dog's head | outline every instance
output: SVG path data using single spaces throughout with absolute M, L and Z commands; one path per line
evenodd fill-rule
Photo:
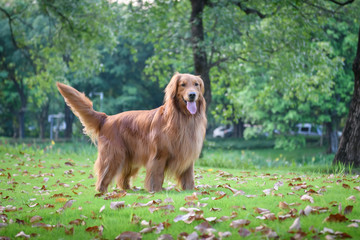
M 185 74 L 175 73 L 175 74 L 170 81 L 165 90 L 165 103 L 173 101 L 180 109 L 185 110 L 182 112 L 189 113 L 192 115 L 196 114 L 205 105 L 204 96 L 203 98 L 204 90 L 204 83 L 202 79 L 198 76 L 190 74 Z

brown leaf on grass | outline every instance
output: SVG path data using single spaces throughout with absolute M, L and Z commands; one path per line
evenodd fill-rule
M 32 204 L 27 204 L 28 207 L 33 208 L 39 205 L 39 203 L 36 203 Z
M 172 236 L 169 234 L 162 234 L 162 236 L 161 234 L 157 240 L 174 240 Z
M 335 233 L 336 238 L 339 239 L 337 238 L 343 239 L 348 238 L 352 238 L 352 236 L 346 233 L 337 231 Z
M 264 218 L 268 220 L 273 221 L 277 219 L 274 213 L 267 213 L 263 215 Z
M 55 226 L 49 224 L 41 223 L 35 223 L 31 225 L 33 226 L 31 227 L 39 227 L 49 231 L 51 231 Z
M 260 226 L 259 226 L 255 228 L 255 232 L 260 232 L 265 236 L 269 238 L 276 238 L 278 237 L 277 233 L 270 228 L 266 226 L 262 225 Z
M 255 207 L 254 210 L 255 213 L 261 214 L 270 213 L 270 211 L 268 209 L 260 208 Z
M 122 233 L 115 238 L 115 240 L 140 240 L 142 239 L 142 235 L 140 233 L 128 231 L 126 231 Z
M 30 235 L 25 234 L 23 231 L 20 232 L 14 237 L 18 238 L 19 237 L 26 238 L 26 239 L 30 238 Z
M 194 229 L 202 233 L 202 234 L 206 233 L 210 233 L 216 231 L 207 221 L 205 221 L 200 224 L 194 227 Z
M 279 202 L 279 208 L 282 209 L 289 209 L 289 205 L 285 202 Z
M 230 223 L 230 227 L 235 228 L 237 228 L 249 225 L 250 223 L 250 221 L 245 219 L 237 219 L 239 220 L 235 220 Z
M 110 204 L 110 208 L 114 210 L 116 209 L 123 208 L 126 206 L 124 205 L 125 203 L 124 201 L 120 201 L 118 202 L 111 202 Z
M 77 225 L 75 226 L 82 225 L 86 225 L 85 221 L 81 219 L 76 219 L 69 222 L 70 225 Z
M 64 204 L 63 209 L 70 208 L 72 205 L 76 200 L 73 200 L 71 199 L 69 200 Z
M 355 188 L 354 186 L 354 189 L 360 192 L 360 186 L 356 186 Z
M 309 201 L 310 203 L 314 203 L 313 197 L 310 196 L 306 194 L 304 195 L 302 195 L 300 199 L 304 201 Z
M 145 228 L 140 231 L 140 233 L 144 234 L 151 233 L 155 231 L 156 227 L 147 227 L 149 228 Z
M 101 236 L 103 232 L 103 225 L 99 226 L 94 226 L 86 228 L 86 230 L 85 231 L 90 233 L 99 234 L 97 235 Z
M 104 211 L 105 209 L 105 205 L 104 205 L 100 208 L 99 213 L 100 213 Z
M 351 195 L 351 196 L 346 199 L 346 200 L 356 202 L 356 197 L 353 195 Z
M 33 216 L 30 220 L 30 223 L 32 223 L 40 221 L 43 219 L 41 216 L 35 215 L 37 216 Z
M 185 201 L 189 202 L 192 201 L 198 200 L 198 198 L 195 192 L 193 194 L 189 196 L 185 196 Z
M 221 239 L 229 237 L 232 235 L 231 232 L 227 231 L 225 232 L 218 232 L 218 234 Z
M 214 207 L 209 210 L 211 211 L 220 211 L 222 209 L 218 208 L 214 208 Z
M 165 200 L 164 198 L 164 203 L 172 203 L 175 201 L 171 198 L 166 198 Z
M 60 197 L 64 198 L 68 198 L 72 197 L 69 195 L 65 195 L 62 193 L 58 194 L 55 194 L 49 198 L 60 198 Z
M 231 186 L 227 184 L 225 184 L 221 186 L 229 190 L 234 194 L 238 192 L 239 190 L 229 187 Z
M 0 240 L 10 240 L 12 239 L 6 236 L 0 236 Z
M 350 214 L 352 212 L 353 208 L 353 206 L 351 205 L 349 205 L 345 207 L 344 211 L 344 215 Z
M 242 237 L 246 237 L 250 235 L 252 233 L 250 231 L 244 228 L 240 228 L 238 231 L 238 234 Z
M 342 187 L 346 189 L 350 189 L 350 186 L 347 184 L 342 184 Z
M 65 227 L 65 234 L 68 235 L 73 235 L 74 231 L 74 227 L 68 228 Z
M 51 204 L 46 204 L 41 208 L 55 208 L 55 206 Z
M 16 219 L 16 223 L 20 225 L 25 225 L 25 221 L 24 220 Z
M 175 208 L 173 205 L 165 205 L 161 206 L 157 206 L 159 207 L 154 206 L 150 206 L 149 209 L 150 213 L 152 213 L 159 210 L 169 210 L 170 212 L 174 212 Z
M 348 220 L 344 215 L 338 213 L 336 214 L 330 214 L 330 216 L 324 219 L 324 222 L 344 222 Z
M 311 206 L 307 205 L 303 211 L 305 213 L 303 214 L 307 216 L 312 212 L 313 208 Z
M 224 198 L 227 194 L 225 192 L 221 191 L 217 191 L 215 194 L 220 196 L 218 197 L 212 197 L 212 200 L 218 200 Z
M 267 196 L 271 194 L 271 191 L 274 189 L 266 189 L 262 191 L 264 192 L 263 193 Z
M 159 198 L 158 200 L 152 200 L 146 203 L 134 203 L 133 202 L 132 207 L 136 208 L 139 207 L 146 207 L 154 205 L 157 205 L 161 203 L 162 202 Z
M 54 200 L 56 201 L 54 202 L 65 202 L 69 200 L 66 198 L 58 198 Z
M 352 223 L 346 226 L 349 227 L 358 228 L 359 227 L 358 223 Z
M 90 174 L 88 177 L 88 179 L 93 179 L 94 178 L 93 174 Z
M 300 229 L 300 219 L 299 217 L 295 219 L 293 223 L 289 228 L 289 231 L 296 231 Z
M 64 164 L 68 166 L 74 166 L 75 164 L 71 162 L 65 162 Z
M 104 197 L 104 200 L 108 200 L 113 199 L 121 198 L 125 196 L 126 196 L 127 192 L 125 191 L 121 191 L 119 192 L 114 192 L 106 194 L 107 196 Z

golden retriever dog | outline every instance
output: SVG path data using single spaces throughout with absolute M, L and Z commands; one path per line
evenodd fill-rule
M 176 73 L 172 78 L 165 89 L 164 104 L 158 108 L 151 110 L 129 111 L 110 116 L 93 110 L 92 103 L 84 94 L 71 87 L 61 83 L 57 83 L 57 87 L 67 103 L 84 127 L 84 133 L 90 136 L 93 141 L 97 142 L 98 156 L 95 165 L 95 171 L 97 175 L 96 190 L 106 192 L 110 183 L 116 178 L 117 186 L 121 189 L 129 189 L 131 180 L 142 166 L 146 167 L 145 189 L 151 192 L 156 192 L 162 190 L 165 174 L 175 177 L 183 190 L 194 189 L 194 163 L 198 158 L 201 151 L 205 135 L 207 122 L 205 110 L 206 104 L 204 97 L 204 83 L 200 77 L 189 74 L 182 74 Z

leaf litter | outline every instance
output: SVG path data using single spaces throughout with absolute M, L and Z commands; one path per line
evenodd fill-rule
M 126 191 L 114 189 L 105 194 L 94 193 L 94 176 L 85 168 L 90 167 L 70 160 L 63 161 L 60 165 L 48 164 L 45 160 L 39 164 L 25 165 L 25 161 L 36 162 L 30 158 L 24 160 L 25 154 L 17 159 L 11 161 L 21 161 L 15 168 L 3 168 L 1 182 L 0 229 L 3 236 L 9 228 L 19 229 L 15 234 L 1 237 L 5 239 L 14 237 L 29 238 L 57 229 L 63 229 L 64 234 L 75 237 L 78 231 L 82 231 L 96 238 L 129 239 L 141 239 L 148 235 L 155 239 L 221 239 L 233 237 L 246 237 L 250 235 L 267 238 L 291 238 L 295 239 L 310 238 L 340 238 L 355 237 L 353 229 L 358 229 L 359 219 L 355 219 L 359 211 L 357 196 L 360 190 L 358 177 L 330 175 L 308 176 L 303 174 L 299 176 L 295 173 L 277 174 L 250 172 L 229 173 L 223 170 L 209 171 L 197 169 L 195 192 L 182 192 L 171 183 L 162 193 L 149 194 L 139 187 Z M 117 235 L 109 235 L 109 229 L 114 227 L 103 221 L 111 216 L 118 220 L 122 218 L 128 214 L 127 221 L 134 231 L 126 231 L 128 226 L 118 227 Z M 20 189 L 17 194 L 29 195 L 31 200 L 22 204 L 16 203 L 12 195 Z M 337 190 L 346 191 L 346 195 L 329 201 L 324 201 L 327 195 Z M 309 228 L 306 223 L 317 217 L 322 219 Z M 54 223 L 47 215 L 56 214 L 60 222 Z M 76 213 L 73 219 L 66 218 L 66 213 L 71 211 Z M 338 229 L 333 225 L 332 229 L 324 227 L 330 222 L 339 225 Z M 183 229 L 180 233 L 171 229 Z M 75 202 L 82 206 L 72 207 Z M 278 230 L 280 225 L 284 226 L 284 230 Z M 85 201 L 80 195 L 87 196 Z

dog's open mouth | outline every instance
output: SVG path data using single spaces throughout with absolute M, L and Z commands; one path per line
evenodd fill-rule
M 185 102 L 187 109 L 192 115 L 196 113 L 197 109 L 196 102 L 194 101 L 186 101 L 183 97 L 183 101 Z

